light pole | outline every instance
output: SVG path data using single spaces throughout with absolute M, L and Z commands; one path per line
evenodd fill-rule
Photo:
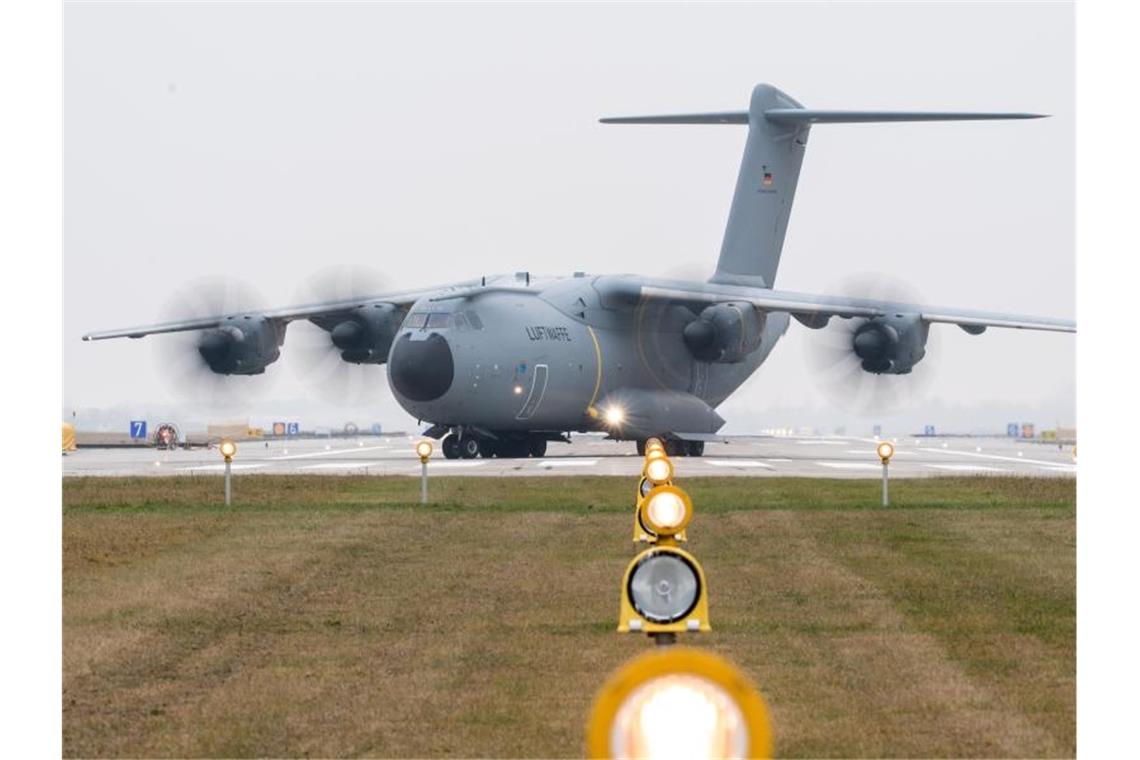
M 882 506 L 885 507 L 889 506 L 888 471 L 889 462 L 894 453 L 894 446 L 888 441 L 883 441 L 877 445 L 876 452 L 882 463 Z
M 415 445 L 415 450 L 421 461 L 421 504 L 426 504 L 428 500 L 428 462 L 433 450 L 432 442 L 428 440 L 422 440 Z
M 224 459 L 224 500 L 227 507 L 231 505 L 231 464 L 237 450 L 236 444 L 231 439 L 224 439 L 220 444 L 219 449 Z

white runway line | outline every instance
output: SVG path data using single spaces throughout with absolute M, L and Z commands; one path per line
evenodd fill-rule
M 225 464 L 212 464 L 208 465 L 199 465 L 176 468 L 182 471 L 186 471 L 195 470 L 200 471 L 204 470 L 209 471 L 221 471 L 225 469 Z M 236 463 L 231 465 L 232 471 L 245 470 L 264 467 L 268 465 L 262 464 L 238 464 Z
M 599 463 L 597 459 L 573 458 L 575 459 L 541 460 L 535 463 L 535 466 L 545 468 L 562 467 L 595 466 Z
M 362 461 L 358 462 L 322 463 L 304 466 L 297 468 L 303 470 L 334 469 L 362 469 L 383 464 L 382 462 L 376 461 Z
M 1010 469 L 1006 468 L 994 467 L 982 465 L 973 465 L 941 464 L 927 463 L 925 466 L 941 470 L 957 472 L 1010 472 Z
M 768 458 L 766 461 L 773 463 L 790 463 L 794 460 L 786 458 Z
M 471 468 L 486 465 L 488 461 L 482 460 L 474 460 L 470 461 L 445 461 L 429 463 L 429 471 L 434 468 L 442 468 L 446 469 L 461 468 Z M 418 470 L 420 466 L 418 461 L 415 465 Z
M 329 450 L 300 454 L 286 455 L 271 457 L 274 460 L 284 460 L 299 459 L 326 456 L 341 455 L 356 452 L 361 452 L 386 449 L 391 448 L 388 446 L 373 446 L 369 447 L 359 447 Z
M 775 469 L 772 465 L 765 462 L 750 460 L 721 460 L 709 459 L 703 461 L 711 466 L 724 467 L 757 468 Z
M 837 469 L 866 470 L 867 469 L 880 470 L 883 465 L 879 464 L 846 462 L 831 462 L 817 461 L 815 464 L 826 467 Z
M 945 449 L 923 448 L 921 450 L 935 453 L 952 454 L 963 456 L 993 460 L 1042 465 L 1059 469 L 1064 468 L 1072 468 L 1075 472 L 1075 466 L 1062 462 L 1032 459 L 1021 457 L 1012 457 L 963 451 Z
M 848 445 L 849 441 L 833 440 L 827 440 L 816 439 L 812 440 L 798 440 L 794 442 L 799 445 Z

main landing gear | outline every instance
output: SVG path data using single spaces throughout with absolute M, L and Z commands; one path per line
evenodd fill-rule
M 529 436 L 514 438 L 502 438 L 495 440 L 468 435 L 461 438 L 452 432 L 443 438 L 442 449 L 446 459 L 471 459 L 481 456 L 485 458 L 522 458 L 531 457 L 540 458 L 546 455 L 547 439 L 536 436 Z

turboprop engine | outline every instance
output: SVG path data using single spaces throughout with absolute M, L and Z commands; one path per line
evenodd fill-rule
M 747 355 L 760 347 L 761 337 L 765 322 L 764 315 L 747 302 L 725 302 L 706 307 L 695 320 L 686 325 L 683 330 L 683 339 L 693 356 L 699 360 L 718 363 L 734 363 L 742 361 Z
M 894 314 L 870 319 L 855 329 L 852 340 L 852 349 L 861 362 L 863 371 L 875 374 L 908 374 L 925 355 L 925 346 L 929 332 L 929 325 L 916 314 Z
M 403 313 L 396 306 L 386 303 L 375 303 L 358 307 L 341 315 L 336 320 L 325 320 L 318 324 L 329 331 L 331 342 L 339 350 L 344 361 L 356 364 L 381 364 L 386 361 L 394 337 L 399 330 L 403 319 Z
M 198 340 L 197 351 L 213 373 L 227 375 L 253 375 L 263 373 L 268 365 L 276 361 L 280 355 L 279 348 L 284 331 L 284 324 L 279 326 L 271 319 L 254 315 L 227 317 L 217 328 L 203 332 Z

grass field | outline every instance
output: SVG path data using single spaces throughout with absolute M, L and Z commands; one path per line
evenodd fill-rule
M 615 634 L 620 577 L 634 551 L 630 534 L 634 482 L 618 478 L 441 478 L 432 481 L 433 505 L 418 506 L 418 479 L 395 478 L 240 476 L 235 479 L 235 508 L 220 507 L 220 478 L 64 479 L 63 747 L 66 756 L 579 756 L 583 750 L 583 723 L 594 693 L 611 669 L 650 646 L 644 637 Z M 892 508 L 881 509 L 875 481 L 731 478 L 683 480 L 697 507 L 688 548 L 704 563 L 710 587 L 712 633 L 695 641 L 728 657 L 752 676 L 769 702 L 780 756 L 1072 756 L 1075 751 L 1075 483 L 1071 479 L 986 478 L 915 479 L 892 483 Z

